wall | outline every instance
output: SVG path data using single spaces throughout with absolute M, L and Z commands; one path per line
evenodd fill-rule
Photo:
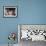
M 7 35 L 8 37 L 9 32 L 12 32 L 10 31 L 15 32 L 16 32 L 16 35 L 18 31 L 17 28 L 17 24 L 46 24 L 46 0 L 0 0 L 0 44 L 7 44 L 8 42 Z M 18 17 L 14 18 L 3 18 L 3 6 L 13 6 L 11 5 L 16 6 L 18 6 Z M 17 39 L 16 42 L 17 44 Z
M 19 23 L 24 24 L 46 24 L 46 20 L 45 22 L 46 16 L 46 0 L 20 0 L 19 3 L 19 12 L 20 10 L 19 15 L 19 19 L 20 17 L 19 21 L 20 19 Z
M 18 18 L 4 18 L 3 15 L 3 6 L 17 6 L 18 4 L 18 0 L 0 0 L 0 44 L 7 44 L 9 42 L 8 38 L 8 34 L 11 32 L 16 32 L 16 36 L 18 33 L 17 28 Z M 15 42 L 18 43 L 18 42 L 17 38 L 18 39 L 17 37 Z

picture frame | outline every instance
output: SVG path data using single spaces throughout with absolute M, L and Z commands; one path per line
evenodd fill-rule
M 46 24 L 18 24 L 18 42 L 22 42 L 20 41 L 25 40 L 38 41 L 46 41 Z M 23 35 L 22 36 L 22 31 L 26 31 L 28 30 L 28 33 L 27 32 L 26 37 L 27 35 L 28 34 L 28 37 L 26 38 L 24 37 L 25 35 Z M 32 32 L 33 32 L 33 33 L 32 34 Z M 36 38 L 36 36 L 37 36 L 37 37 Z M 21 40 L 21 38 L 22 38 L 22 39 Z M 23 33 L 24 34 L 24 32 Z
M 17 17 L 17 6 L 4 6 L 3 9 L 3 15 L 4 17 L 8 17 L 12 18 L 13 17 Z

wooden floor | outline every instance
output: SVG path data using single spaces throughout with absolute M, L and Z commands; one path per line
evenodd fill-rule
M 21 40 L 19 46 L 46 46 L 46 42 L 42 41 L 35 41 L 33 42 L 30 40 L 25 41 L 27 40 Z
M 21 40 L 19 44 L 12 45 L 15 46 L 46 46 L 46 42 L 38 41 L 32 42 L 31 40 L 25 41 L 27 40 Z M 0 44 L 0 46 L 8 46 L 8 44 Z

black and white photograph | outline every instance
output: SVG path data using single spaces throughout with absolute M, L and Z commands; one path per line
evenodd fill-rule
M 33 24 L 19 24 L 18 27 L 18 41 L 20 46 L 33 46 L 31 45 L 35 46 L 33 45 L 37 46 L 38 43 L 38 46 L 42 44 L 42 46 L 44 41 L 46 44 L 46 25 L 39 25 L 35 24 L 37 25 Z

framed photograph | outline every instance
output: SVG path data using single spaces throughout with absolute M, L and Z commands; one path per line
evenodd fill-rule
M 15 6 L 4 6 L 4 17 L 17 17 L 17 7 Z
M 44 24 L 19 24 L 18 27 L 18 41 L 21 42 L 22 40 L 26 40 L 37 41 L 46 41 L 46 25 Z

